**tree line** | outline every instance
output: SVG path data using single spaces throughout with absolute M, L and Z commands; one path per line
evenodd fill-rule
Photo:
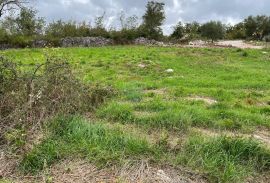
M 44 18 L 37 16 L 37 11 L 24 5 L 28 1 L 18 0 L 0 0 L 0 44 L 8 44 L 12 46 L 22 47 L 31 46 L 34 40 L 44 40 L 53 46 L 59 46 L 61 39 L 67 37 L 96 37 L 100 36 L 113 39 L 116 44 L 128 44 L 138 37 L 143 37 L 151 39 L 166 41 L 182 42 L 194 39 L 209 39 L 213 41 L 220 39 L 241 39 L 266 41 L 270 41 L 270 17 L 264 15 L 258 16 L 249 16 L 241 22 L 235 25 L 226 25 L 219 21 L 212 21 L 202 24 L 196 22 L 186 23 L 178 22 L 173 28 L 172 34 L 168 36 L 164 36 L 161 28 L 166 18 L 164 8 L 165 4 L 154 1 L 149 1 L 146 5 L 146 9 L 144 14 L 141 18 L 143 20 L 139 23 L 140 18 L 134 15 L 126 18 L 125 12 L 121 12 L 119 19 L 121 27 L 120 29 L 112 28 L 106 28 L 104 24 L 105 20 L 105 13 L 95 19 L 94 25 L 85 22 L 65 21 L 60 20 L 49 23 L 46 23 Z M 14 8 L 18 8 L 21 10 L 16 14 L 6 14 L 5 18 L 3 15 Z

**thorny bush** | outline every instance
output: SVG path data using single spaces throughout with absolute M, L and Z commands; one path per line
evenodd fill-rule
M 4 136 L 7 132 L 15 128 L 26 129 L 36 128 L 42 125 L 45 120 L 60 114 L 68 115 L 71 114 L 82 114 L 90 111 L 116 92 L 110 87 L 102 87 L 98 85 L 88 85 L 82 82 L 74 76 L 71 66 L 69 63 L 61 58 L 55 57 L 50 57 L 46 59 L 45 63 L 39 65 L 30 73 L 21 71 L 17 64 L 2 56 L 0 56 L 0 144 L 5 143 Z

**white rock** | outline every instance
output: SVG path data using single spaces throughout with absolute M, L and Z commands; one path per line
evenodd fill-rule
M 264 51 L 263 53 L 262 51 L 262 54 L 266 54 L 268 53 Z
M 138 64 L 138 67 L 143 68 L 147 67 L 146 66 L 145 64 Z
M 172 69 L 167 69 L 166 72 L 169 73 L 173 73 L 175 71 Z

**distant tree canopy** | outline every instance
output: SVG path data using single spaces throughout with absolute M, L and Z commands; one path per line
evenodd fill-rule
M 205 37 L 212 40 L 212 42 L 216 40 L 224 38 L 225 33 L 225 29 L 221 22 L 217 21 L 210 21 L 210 22 L 203 24 L 200 29 L 202 37 Z
M 191 39 L 198 38 L 200 35 L 200 24 L 196 22 L 188 23 L 184 24 L 181 22 L 180 22 L 175 26 L 173 27 L 173 31 L 170 37 L 174 39 L 180 39 L 184 37 L 186 38 L 184 39 Z
M 159 39 L 162 35 L 162 31 L 161 26 L 163 23 L 165 19 L 165 15 L 164 8 L 165 5 L 166 4 L 153 1 L 151 1 L 147 3 L 146 7 L 146 11 L 144 15 L 143 16 L 143 23 L 141 27 L 144 35 L 145 35 L 145 37 L 152 39 Z
M 247 37 L 248 38 L 252 38 L 257 40 L 261 40 L 266 36 L 270 35 L 270 17 L 264 16 L 260 16 L 252 17 L 254 16 L 250 16 L 244 20 L 245 33 Z
M 172 38 L 177 39 L 181 39 L 185 34 L 185 28 L 183 24 L 181 23 L 183 22 L 178 22 L 178 23 L 174 28 L 173 33 L 171 35 Z
M 45 23 L 44 19 L 36 17 L 36 13 L 37 13 L 35 10 L 27 8 L 22 8 L 18 16 L 16 17 L 7 17 L 3 22 L 3 27 L 9 32 L 13 34 L 20 35 L 30 36 L 39 35 L 43 33 L 43 30 Z
M 226 38 L 229 39 L 244 39 L 246 38 L 245 27 L 244 23 L 242 22 L 239 23 L 234 26 L 230 26 L 232 25 L 227 26 L 226 31 Z

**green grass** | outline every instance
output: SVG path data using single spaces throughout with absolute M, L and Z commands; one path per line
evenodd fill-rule
M 227 137 L 209 138 L 204 138 L 201 136 L 197 136 L 195 135 L 188 140 L 183 149 L 183 153 L 178 156 L 178 161 L 187 165 L 204 171 L 209 174 L 213 182 L 240 182 L 246 177 L 250 175 L 255 172 L 262 172 L 270 169 L 270 150 L 262 147 L 262 145 L 255 141 L 250 139 L 238 138 Z
M 98 165 L 109 165 L 118 164 L 125 160 L 132 158 L 136 159 L 145 157 L 146 156 L 150 157 L 158 154 L 158 150 L 150 145 L 145 139 L 133 137 L 116 128 L 109 128 L 99 123 L 94 124 L 79 117 L 71 117 L 69 118 L 58 118 L 51 122 L 49 128 L 48 126 L 49 132 L 47 139 L 46 137 L 43 142 L 35 147 L 32 151 L 25 156 L 21 163 L 21 169 L 25 172 L 35 173 L 43 169 L 45 162 L 48 166 L 61 159 L 74 156 L 77 157 L 83 157 L 88 159 Z
M 188 132 L 193 127 L 210 130 L 228 130 L 237 133 L 249 133 L 253 131 L 270 130 L 270 50 L 241 50 L 232 48 L 228 49 L 206 48 L 176 48 L 132 46 L 116 46 L 118 47 L 86 48 L 26 49 L 0 51 L 0 53 L 17 61 L 22 69 L 29 71 L 37 64 L 44 62 L 44 53 L 60 56 L 70 61 L 78 77 L 86 83 L 100 83 L 111 86 L 116 89 L 118 94 L 112 99 L 107 101 L 95 111 L 95 121 L 104 121 L 110 125 L 89 122 L 80 118 L 54 120 L 49 128 L 50 133 L 44 141 L 27 154 L 21 164 L 21 168 L 26 172 L 36 172 L 42 169 L 45 162 L 50 165 L 61 159 L 76 156 L 86 158 L 97 164 L 119 164 L 128 159 L 134 159 L 148 158 L 161 165 L 165 162 L 177 166 L 181 165 L 204 172 L 211 182 L 241 182 L 249 176 L 255 175 L 269 170 L 269 150 L 263 145 L 251 140 L 234 137 L 223 137 L 215 138 L 198 136 Z M 135 126 L 142 130 L 155 131 L 164 130 L 170 133 L 179 135 L 183 143 L 180 149 L 170 149 L 164 143 L 158 144 L 152 144 L 138 135 L 130 134 L 128 130 L 121 130 L 113 126 L 119 123 L 124 125 Z M 211 104 L 201 100 L 189 100 L 196 97 L 218 101 Z M 166 69 L 173 69 L 174 73 L 166 73 Z M 146 68 L 141 68 L 138 64 L 144 64 Z M 263 51 L 268 53 L 262 55 Z
M 260 144 L 253 140 L 241 138 L 224 137 L 212 138 L 206 137 L 199 135 L 190 135 L 180 150 L 173 150 L 168 148 L 167 143 L 167 138 L 162 139 L 163 141 L 156 144 L 150 144 L 145 138 L 129 134 L 116 127 L 110 127 L 105 124 L 99 123 L 92 123 L 79 117 L 71 117 L 69 118 L 58 118 L 49 123 L 47 139 L 46 138 L 30 152 L 24 157 L 20 165 L 21 170 L 26 173 L 36 173 L 44 168 L 44 165 L 49 166 L 58 161 L 65 158 L 74 158 L 76 157 L 85 158 L 99 166 L 106 165 L 121 165 L 125 160 L 136 159 L 149 159 L 158 164 L 168 163 L 175 166 L 184 165 L 200 170 L 206 174 L 211 182 L 241 182 L 247 176 L 265 171 L 270 170 L 270 150 L 265 148 Z
M 270 101 L 270 54 L 269 50 L 249 50 L 227 49 L 205 48 L 171 48 L 149 47 L 121 46 L 117 47 L 91 48 L 32 49 L 14 50 L 3 51 L 0 53 L 19 61 L 22 69 L 28 69 L 39 63 L 43 62 L 44 58 L 44 53 L 52 52 L 52 54 L 67 58 L 72 64 L 78 76 L 86 82 L 101 83 L 114 86 L 119 92 L 118 101 L 130 103 L 128 109 L 119 109 L 127 110 L 131 113 L 142 107 L 138 110 L 149 111 L 156 105 L 164 106 L 166 108 L 155 112 L 160 116 L 165 115 L 166 111 L 178 113 L 176 118 L 179 123 L 186 123 L 187 120 L 189 125 L 202 127 L 241 130 L 241 129 L 263 127 L 270 129 L 269 105 Z M 203 102 L 197 101 L 190 101 L 184 100 L 190 96 L 208 97 L 217 101 L 217 105 L 208 105 Z M 174 119 L 172 124 L 164 123 L 164 127 L 168 128 L 178 126 Z M 108 107 L 106 116 L 113 114 L 114 118 L 118 118 L 113 110 L 111 112 Z M 175 73 L 166 73 L 165 70 L 171 68 Z M 144 64 L 146 68 L 140 68 L 138 64 Z M 157 119 L 157 127 L 163 126 Z M 163 93 L 154 92 L 164 89 Z M 267 51 L 269 54 L 262 54 L 262 51 Z M 159 102 L 154 99 L 159 97 Z M 108 105 L 114 105 L 115 101 Z M 138 120 L 130 120 L 130 121 L 138 122 Z M 146 93 L 147 90 L 154 91 Z M 142 102 L 145 107 L 140 106 Z

